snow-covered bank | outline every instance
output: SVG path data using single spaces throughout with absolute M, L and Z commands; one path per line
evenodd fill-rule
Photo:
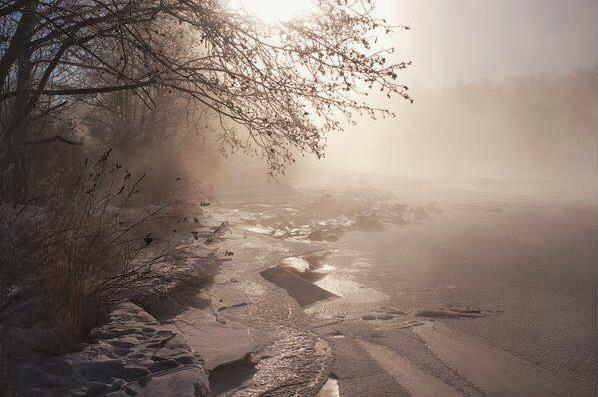
M 138 306 L 131 303 L 123 303 L 112 312 L 107 323 L 93 331 L 91 335 L 91 342 L 80 351 L 62 356 L 52 356 L 39 353 L 34 348 L 35 335 L 15 328 L 10 333 L 10 346 L 19 361 L 16 369 L 16 394 L 23 397 L 60 396 L 174 396 L 207 396 L 210 391 L 204 364 L 194 353 L 181 336 L 161 325 L 150 315 Z

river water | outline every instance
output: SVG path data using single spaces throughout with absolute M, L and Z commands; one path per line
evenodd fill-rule
M 598 290 L 598 203 L 593 194 L 582 197 L 565 196 L 537 186 L 535 194 L 517 192 L 511 186 L 477 187 L 472 185 L 443 187 L 410 184 L 381 189 L 351 191 L 332 195 L 325 189 L 300 189 L 291 195 L 264 195 L 254 199 L 230 202 L 230 207 L 243 209 L 226 215 L 239 217 L 243 230 L 293 241 L 309 241 L 307 234 L 319 227 L 329 228 L 320 236 L 335 235 L 319 243 L 324 252 L 314 268 L 320 276 L 307 280 L 339 296 L 304 306 L 304 310 L 315 319 L 315 324 L 333 324 L 316 329 L 331 344 L 336 357 L 330 380 L 321 396 L 418 396 L 442 395 L 487 396 L 596 396 L 596 361 Z M 364 210 L 379 207 L 384 200 L 363 207 L 370 197 L 389 196 L 414 208 L 424 208 L 431 216 L 411 217 L 408 222 L 392 221 L 392 206 L 380 212 L 383 227 L 376 231 L 353 227 L 338 233 L 355 214 L 355 202 Z M 314 262 L 306 258 L 280 263 L 298 273 L 304 273 Z M 301 304 L 306 298 L 289 286 L 281 285 Z M 457 310 L 467 315 L 452 316 Z
M 596 326 L 598 247 L 598 207 L 595 202 L 552 200 L 529 197 L 469 193 L 445 198 L 440 205 L 442 212 L 429 219 L 408 225 L 390 226 L 379 232 L 351 232 L 344 235 L 337 244 L 337 254 L 328 258 L 329 264 L 366 290 L 366 296 L 375 296 L 379 293 L 395 307 L 409 313 L 431 309 L 458 307 L 478 308 L 493 314 L 473 319 L 442 319 L 447 333 L 459 335 L 446 339 L 419 333 L 431 349 L 437 341 L 436 355 L 456 370 L 465 375 L 479 388 L 490 395 L 524 395 L 531 390 L 533 395 L 565 395 L 590 396 L 595 385 L 596 361 Z M 332 281 L 321 280 L 320 284 L 331 289 L 337 288 Z M 511 385 L 504 389 L 496 389 L 495 385 L 502 382 Z M 508 368 L 513 368 L 512 379 L 507 378 Z M 465 346 L 469 346 L 469 356 L 463 352 Z M 453 351 L 442 348 L 453 344 Z

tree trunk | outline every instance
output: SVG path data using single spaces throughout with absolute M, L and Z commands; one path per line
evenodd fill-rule
M 31 109 L 29 102 L 32 86 L 32 52 L 27 45 L 33 31 L 35 22 L 34 4 L 30 3 L 28 8 L 24 11 L 19 24 L 19 33 L 21 42 L 20 49 L 17 59 L 16 82 L 16 93 L 12 108 L 11 114 L 4 137 L 5 141 L 4 145 L 6 152 L 3 169 L 5 173 L 3 186 L 12 198 L 17 200 L 23 198 L 27 195 L 27 187 L 30 165 L 29 151 L 26 144 L 28 130 L 30 126 L 30 117 Z

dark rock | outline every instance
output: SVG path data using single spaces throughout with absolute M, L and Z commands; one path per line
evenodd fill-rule
M 426 209 L 420 206 L 416 206 L 418 207 L 413 207 L 410 209 L 410 213 L 416 220 L 420 220 L 429 219 L 431 218 L 430 214 L 426 211 Z
M 338 237 L 334 234 L 328 232 L 320 228 L 318 228 L 314 230 L 308 235 L 307 234 L 307 239 L 311 240 L 312 241 L 326 241 L 333 242 L 338 241 Z
M 79 372 L 87 379 L 91 381 L 100 381 L 112 378 L 118 378 L 122 377 L 124 365 L 121 361 L 115 360 L 111 360 L 107 361 L 94 361 L 83 363 L 79 366 Z
M 422 310 L 418 311 L 415 315 L 417 317 L 440 318 L 450 318 L 454 319 L 459 318 L 475 318 L 487 316 L 489 314 L 479 311 L 466 311 L 462 310 L 442 309 L 435 310 Z
M 383 229 L 383 226 L 379 219 L 374 215 L 360 215 L 356 217 L 355 224 L 358 229 L 365 231 L 379 231 Z
M 189 365 L 196 364 L 197 362 L 197 361 L 194 357 L 188 356 L 183 356 L 175 359 L 175 361 L 181 364 L 182 365 Z
M 150 372 L 147 368 L 138 366 L 126 366 L 124 369 L 124 379 L 130 382 L 136 380 L 149 374 Z
M 338 296 L 331 292 L 323 289 L 299 276 L 294 272 L 282 267 L 275 266 L 260 272 L 260 275 L 267 280 L 280 287 L 286 289 L 289 295 L 298 302 L 299 305 L 303 307 L 310 305 L 320 300 Z
M 105 383 L 99 382 L 92 382 L 89 386 L 89 387 L 85 395 L 86 397 L 99 396 L 106 395 L 110 390 L 110 385 Z

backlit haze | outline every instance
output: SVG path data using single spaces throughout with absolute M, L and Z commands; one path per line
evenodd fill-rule
M 428 1 L 406 0 L 377 2 L 377 14 L 393 25 L 407 25 L 409 30 L 398 29 L 379 46 L 396 46 L 395 61 L 412 61 L 412 65 L 398 78 L 409 87 L 415 103 L 411 104 L 398 98 L 376 98 L 377 104 L 395 111 L 397 118 L 382 120 L 358 119 L 357 125 L 346 124 L 345 132 L 328 136 L 328 149 L 325 159 L 317 160 L 307 155 L 289 168 L 287 177 L 279 178 L 280 182 L 333 183 L 372 183 L 374 177 L 384 180 L 400 178 L 432 180 L 450 184 L 460 184 L 483 180 L 518 185 L 517 190 L 542 191 L 548 185 L 553 193 L 595 198 L 598 163 L 596 149 L 598 145 L 598 23 L 598 2 L 589 0 L 561 1 L 556 0 L 504 1 L 446 0 Z M 311 2 L 307 1 L 273 2 L 262 0 L 234 0 L 232 7 L 242 7 L 268 24 L 282 23 L 309 11 Z M 263 179 L 263 165 L 256 159 L 253 168 L 258 179 Z M 235 182 L 239 167 L 228 161 L 224 167 L 231 167 Z M 247 170 L 247 159 L 240 156 Z
M 598 68 L 598 2 L 585 0 L 478 1 L 472 0 L 444 1 L 381 1 L 377 12 L 394 24 L 408 25 L 410 30 L 397 32 L 391 37 L 401 59 L 413 61 L 413 65 L 402 77 L 416 101 L 412 106 L 397 99 L 383 102 L 399 115 L 396 119 L 371 122 L 367 119 L 355 126 L 348 126 L 346 132 L 330 137 L 327 159 L 317 163 L 319 176 L 324 169 L 354 176 L 379 174 L 418 178 L 493 179 L 526 183 L 537 180 L 551 180 L 569 193 L 574 190 L 595 196 L 598 165 L 596 149 L 598 145 Z
M 281 1 L 274 2 L 265 0 L 232 0 L 230 3 L 231 8 L 245 11 L 264 22 L 269 24 L 289 21 L 294 17 L 302 15 L 310 9 L 310 2 L 307 0 Z

